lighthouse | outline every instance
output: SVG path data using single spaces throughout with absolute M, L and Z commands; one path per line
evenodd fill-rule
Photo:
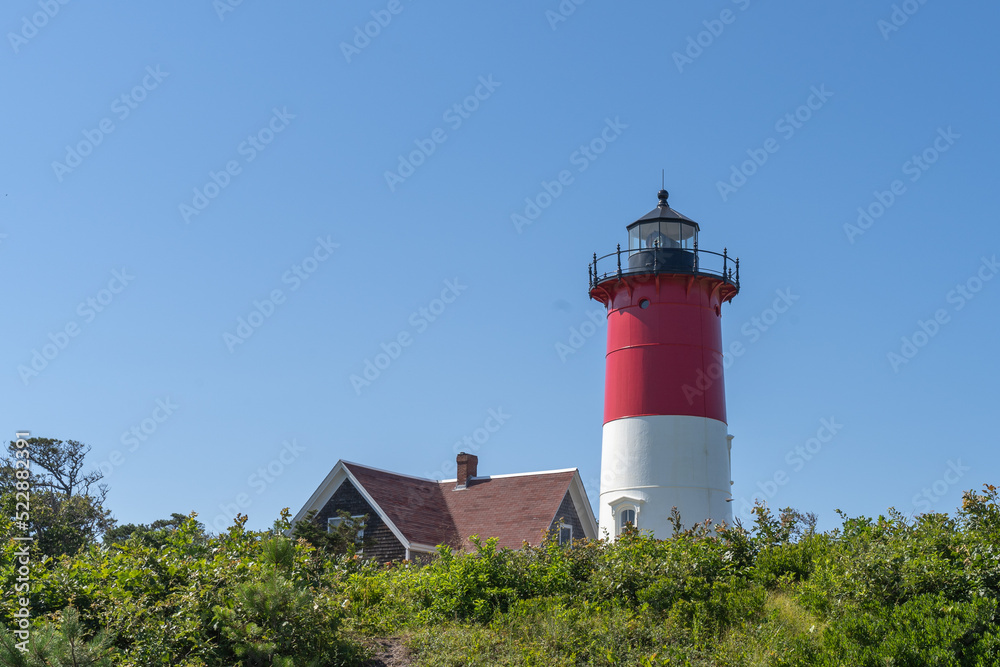
M 589 271 L 589 295 L 607 307 L 607 347 L 599 518 L 599 527 L 614 539 L 628 523 L 661 539 L 672 536 L 671 511 L 676 506 L 685 528 L 709 520 L 714 524 L 731 521 L 731 444 L 726 415 L 721 328 L 721 306 L 739 292 L 739 259 L 698 247 L 699 224 L 669 207 L 667 190 L 659 190 L 657 208 L 627 226 L 628 246 L 598 258 L 595 252 Z

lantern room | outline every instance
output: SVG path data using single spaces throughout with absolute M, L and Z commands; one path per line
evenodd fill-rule
M 668 194 L 667 190 L 660 190 L 658 194 L 659 203 L 656 208 L 627 227 L 629 242 L 629 253 L 628 266 L 630 270 L 651 271 L 655 272 L 666 271 L 690 272 L 695 270 L 695 253 L 697 252 L 699 227 L 697 223 L 669 207 L 667 202 Z
M 658 194 L 659 202 L 658 207 L 627 227 L 629 235 L 629 251 L 656 248 L 667 248 L 693 250 L 697 248 L 698 224 L 685 216 L 670 208 L 667 202 L 668 192 L 662 189 Z

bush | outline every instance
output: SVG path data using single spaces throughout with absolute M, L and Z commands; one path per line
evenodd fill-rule
M 375 563 L 356 554 L 331 555 L 308 540 L 287 538 L 288 512 L 267 532 L 246 531 L 242 516 L 222 535 L 207 537 L 193 516 L 145 529 L 130 526 L 109 543 L 34 564 L 31 583 L 32 637 L 27 655 L 15 648 L 12 634 L 0 635 L 0 664 L 24 666 L 68 664 L 117 665 L 356 665 L 365 655 L 361 646 L 373 636 L 406 636 L 423 665 L 721 665 L 954 665 L 958 667 L 1000 664 L 1000 510 L 997 489 L 988 485 L 982 493 L 968 492 L 957 515 L 928 514 L 909 520 L 893 510 L 877 518 L 843 516 L 840 529 L 818 535 L 809 517 L 786 508 L 775 516 L 761 505 L 752 526 L 680 529 L 667 541 L 629 530 L 615 542 L 595 541 L 564 548 L 551 541 L 518 550 L 498 549 L 496 540 L 474 540 L 471 554 L 440 547 L 437 558 L 427 565 Z M 9 628 L 16 608 L 14 542 L 7 539 L 0 571 L 6 585 L 1 610 Z
M 175 664 L 203 665 L 352 664 L 360 654 L 357 645 L 338 632 L 345 612 L 334 590 L 309 586 L 319 576 L 312 546 L 277 534 L 245 531 L 243 516 L 224 534 L 206 539 L 193 516 L 165 535 L 159 549 L 138 533 L 112 546 L 98 547 L 37 567 L 32 576 L 31 611 L 37 622 L 32 635 L 37 638 L 47 637 L 64 604 L 79 605 L 81 632 L 100 632 L 115 664 L 136 665 Z M 4 606 L 9 618 L 13 601 L 7 597 Z

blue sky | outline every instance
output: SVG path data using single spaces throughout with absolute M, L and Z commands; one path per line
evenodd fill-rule
M 11 0 L 0 10 L 3 138 L 0 171 L 0 283 L 8 317 L 0 366 L 0 400 L 6 431 L 87 442 L 110 487 L 108 505 L 121 522 L 143 522 L 194 510 L 210 526 L 224 526 L 238 509 L 266 528 L 286 505 L 296 512 L 339 458 L 416 475 L 453 476 L 455 443 L 477 436 L 482 474 L 579 467 L 595 502 L 599 475 L 606 329 L 586 326 L 599 304 L 587 300 L 586 264 L 626 240 L 624 226 L 654 207 L 663 169 L 672 206 L 702 224 L 701 247 L 739 255 L 744 289 L 724 311 L 724 341 L 744 343 L 743 355 L 729 357 L 726 382 L 737 514 L 754 495 L 819 514 L 821 528 L 838 526 L 835 508 L 855 514 L 954 510 L 964 489 L 1000 481 L 992 420 L 997 400 L 998 231 L 993 201 L 998 141 L 995 31 L 1000 9 L 988 2 L 708 3 L 513 2 L 490 5 L 412 2 L 325 3 L 200 2 L 163 5 Z M 482 438 L 491 410 L 504 414 L 502 427 Z M 769 311 L 782 294 L 791 304 L 783 314 Z

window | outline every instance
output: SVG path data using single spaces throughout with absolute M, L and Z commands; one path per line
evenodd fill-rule
M 644 497 L 638 494 L 634 495 L 629 494 L 616 497 L 607 501 L 610 508 L 610 516 L 607 522 L 608 526 L 602 526 L 602 530 L 606 530 L 616 538 L 622 534 L 630 524 L 633 529 L 639 529 L 639 516 L 646 501 Z
M 624 531 L 625 527 L 630 524 L 634 527 L 636 527 L 636 514 L 635 509 L 631 508 L 620 510 L 619 519 L 619 534 Z
M 328 532 L 332 532 L 345 520 L 341 517 L 332 517 L 328 519 Z M 356 536 L 356 543 L 361 544 L 363 541 L 365 529 L 365 525 L 361 523 Z M 360 522 L 365 519 L 365 515 L 352 515 L 351 519 Z
M 573 540 L 572 533 L 572 526 L 563 524 L 560 524 L 559 529 L 558 544 L 561 546 L 567 546 L 571 545 Z
M 628 230 L 629 234 L 629 251 L 654 248 L 668 249 L 677 248 L 687 250 L 691 250 L 697 237 L 698 230 L 694 225 L 680 221 L 659 219 L 632 225 Z

